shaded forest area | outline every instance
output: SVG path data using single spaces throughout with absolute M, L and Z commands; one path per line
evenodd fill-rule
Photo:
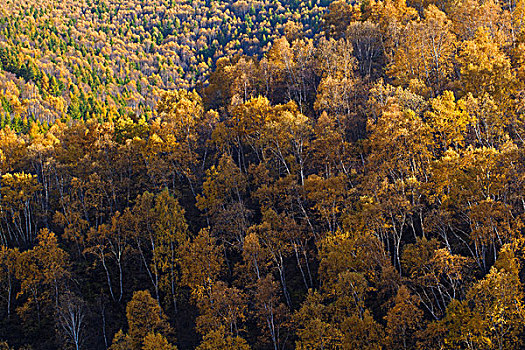
M 110 349 L 114 350 L 247 349 L 519 349 L 525 346 L 524 266 L 525 174 L 525 1 L 484 0 L 322 2 L 310 1 L 64 1 L 0 0 L 0 336 L 2 349 Z

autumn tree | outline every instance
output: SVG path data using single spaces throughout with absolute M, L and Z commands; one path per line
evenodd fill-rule
M 57 312 L 57 323 L 60 329 L 60 335 L 64 335 L 67 339 L 66 343 L 72 344 L 73 347 L 77 350 L 83 348 L 84 343 L 86 336 L 85 326 L 86 320 L 86 306 L 85 302 L 73 294 L 67 292 L 59 297 L 59 304 Z
M 153 346 L 152 344 L 164 346 L 170 350 L 169 344 L 165 343 L 165 337 L 171 335 L 172 330 L 167 321 L 165 315 L 155 299 L 151 295 L 148 290 L 135 292 L 132 299 L 126 306 L 126 313 L 128 324 L 128 332 L 124 334 L 121 330 L 115 335 L 111 349 L 136 349 L 138 350 Z
M 333 39 L 325 40 L 321 40 L 318 55 L 320 61 L 319 74 L 322 78 L 317 88 L 316 100 L 314 106 L 319 112 L 326 111 L 330 117 L 335 118 L 340 133 L 344 135 L 356 129 L 358 134 L 364 128 L 364 124 L 363 120 L 358 120 L 356 114 L 359 101 L 358 96 L 361 86 L 361 82 L 356 73 L 357 67 L 357 63 L 355 58 L 352 54 L 353 50 L 353 45 L 351 41 L 343 38 L 337 41 Z
M 269 338 L 274 350 L 285 347 L 286 336 L 288 325 L 289 311 L 285 305 L 280 302 L 280 289 L 277 282 L 273 278 L 272 274 L 268 274 L 267 276 L 257 281 L 257 288 L 254 296 L 257 313 L 258 324 L 264 329 L 263 334 L 265 338 Z
M 417 236 L 416 221 L 422 219 L 421 191 L 423 183 L 427 181 L 431 157 L 429 141 L 429 127 L 413 110 L 400 110 L 399 105 L 393 104 L 385 109 L 381 116 L 375 123 L 369 121 L 369 129 L 371 133 L 369 140 L 372 151 L 368 160 L 368 166 L 370 170 L 363 182 L 369 192 L 368 198 L 361 197 L 362 202 L 368 202 L 361 214 L 371 215 L 368 221 L 372 223 L 377 222 L 373 226 L 389 251 L 390 250 L 398 268 L 400 268 L 400 255 L 403 236 L 411 229 L 413 235 Z
M 37 235 L 38 228 L 37 227 L 38 213 L 36 209 L 36 194 L 41 190 L 41 186 L 36 177 L 30 174 L 22 173 L 8 173 L 3 175 L 1 180 L 2 186 L 0 191 L 1 195 L 0 203 L 2 220 L 5 232 L 2 236 L 3 244 L 15 244 L 22 247 L 29 247 L 34 241 Z
M 447 310 L 447 314 L 443 321 L 448 331 L 444 342 L 450 346 L 464 346 L 469 349 L 477 348 L 494 349 L 509 349 L 520 348 L 521 344 L 519 336 L 524 315 L 521 282 L 518 276 L 520 265 L 514 251 L 516 247 L 507 245 L 502 248 L 499 259 L 486 276 L 471 287 L 463 301 L 453 301 Z
M 413 347 L 415 340 L 416 333 L 422 326 L 421 324 L 423 316 L 423 312 L 419 308 L 419 304 L 418 299 L 414 297 L 403 284 L 399 289 L 394 300 L 394 305 L 388 312 L 387 316 L 385 317 L 387 322 L 386 330 L 387 334 L 386 341 L 389 347 L 393 349 L 405 349 Z
M 155 195 L 146 191 L 137 198 L 137 202 L 132 211 L 130 219 L 133 226 L 133 238 L 140 257 L 155 291 L 155 296 L 159 303 L 161 289 L 169 295 L 175 311 L 177 310 L 177 298 L 180 275 L 180 250 L 188 238 L 188 227 L 184 215 L 184 210 L 180 205 L 177 199 L 170 194 L 167 188 L 160 193 Z
M 39 326 L 43 317 L 47 317 L 51 314 L 58 308 L 60 294 L 66 280 L 71 275 L 68 269 L 69 261 L 67 252 L 60 248 L 56 235 L 52 232 L 46 229 L 42 229 L 37 237 L 38 245 L 31 249 L 20 254 L 18 264 L 16 275 L 20 283 L 21 289 L 16 298 L 23 298 L 23 304 L 17 308 L 17 313 L 28 322 L 32 322 L 36 321 Z M 36 320 L 31 318 L 35 316 L 36 312 Z
M 231 157 L 225 154 L 220 157 L 218 166 L 213 166 L 208 169 L 206 178 L 203 184 L 203 194 L 197 196 L 197 207 L 205 212 L 208 217 L 214 233 L 219 237 L 229 244 L 234 245 L 242 244 L 249 224 L 249 217 L 250 213 L 245 204 L 244 197 L 248 186 L 246 175 L 242 173 Z
M 473 39 L 463 42 L 458 53 L 456 58 L 460 67 L 462 89 L 464 93 L 470 92 L 476 97 L 482 96 L 486 93 L 492 96 L 499 104 L 501 108 L 505 108 L 511 103 L 510 99 L 515 88 L 515 77 L 511 67 L 510 60 L 500 48 L 487 29 L 480 28 Z
M 16 289 L 16 275 L 17 271 L 20 252 L 17 248 L 8 248 L 3 245 L 0 249 L 0 281 L 2 288 L 2 297 L 5 301 L 6 305 L 6 312 L 7 318 L 11 318 L 12 307 L 14 300 Z
M 412 21 L 407 24 L 399 45 L 395 50 L 393 61 L 389 68 L 389 75 L 395 78 L 397 83 L 406 86 L 410 86 L 412 90 L 424 95 L 436 96 L 454 78 L 452 61 L 454 53 L 455 36 L 451 31 L 452 23 L 446 14 L 431 4 L 424 12 L 424 19 L 420 21 Z
M 116 212 L 111 219 L 111 224 L 101 224 L 96 231 L 93 227 L 87 235 L 88 245 L 85 251 L 97 257 L 104 270 L 109 293 L 114 301 L 121 301 L 124 293 L 124 261 L 130 248 L 130 243 L 134 233 L 133 218 L 132 214 L 129 209 L 122 213 Z M 114 279 L 110 264 L 115 262 L 118 272 L 118 297 L 114 290 Z
M 225 350 L 229 349 L 236 350 L 248 350 L 251 348 L 244 339 L 238 336 L 233 337 L 224 332 L 224 329 L 218 329 L 220 330 L 213 331 L 205 335 L 202 342 L 196 349 L 199 350 L 210 350 L 214 349 L 221 350 Z
M 141 350 L 176 350 L 177 347 L 169 343 L 163 335 L 159 333 L 149 333 L 144 337 L 143 344 Z
M 407 286 L 415 296 L 419 298 L 420 306 L 428 311 L 436 320 L 441 318 L 444 314 L 447 306 L 452 300 L 462 298 L 466 292 L 463 286 L 469 282 L 472 278 L 472 273 L 469 271 L 472 267 L 472 260 L 458 254 L 453 254 L 445 248 L 440 248 L 437 239 L 431 239 L 429 240 L 424 237 L 413 244 L 407 244 L 403 252 L 402 259 L 403 270 L 407 276 Z
M 182 248 L 181 264 L 182 274 L 182 282 L 191 289 L 193 295 L 198 298 L 210 292 L 214 282 L 217 281 L 222 269 L 222 255 L 214 237 L 210 236 L 209 229 L 202 229 L 196 237 L 191 242 L 187 242 Z

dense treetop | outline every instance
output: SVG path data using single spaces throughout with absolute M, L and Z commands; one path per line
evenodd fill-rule
M 252 1 L 93 2 L 0 0 L 0 341 L 1 349 L 276 349 L 522 349 L 525 336 L 525 242 L 524 238 L 525 192 L 525 2 L 485 0 L 371 0 L 354 2 Z

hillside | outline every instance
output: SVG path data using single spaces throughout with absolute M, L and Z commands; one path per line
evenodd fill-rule
M 0 0 L 0 349 L 220 350 L 523 349 L 525 336 L 525 2 L 485 0 L 366 0 L 354 2 L 254 1 L 91 2 Z
M 260 56 L 266 52 L 273 41 L 285 34 L 312 37 L 319 32 L 319 25 L 324 6 L 315 2 L 279 1 L 165 1 L 33 1 L 3 0 L 0 15 L 0 35 L 1 89 L 5 92 L 2 102 L 2 114 L 19 114 L 21 118 L 50 122 L 62 118 L 105 118 L 124 113 L 149 114 L 154 108 L 162 91 L 194 87 L 200 83 L 205 83 L 218 58 L 239 55 Z

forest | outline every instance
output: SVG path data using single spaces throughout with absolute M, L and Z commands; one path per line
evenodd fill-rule
M 0 349 L 11 350 L 186 350 L 212 350 L 523 349 L 525 340 L 525 0 L 8 0 L 0 0 Z

